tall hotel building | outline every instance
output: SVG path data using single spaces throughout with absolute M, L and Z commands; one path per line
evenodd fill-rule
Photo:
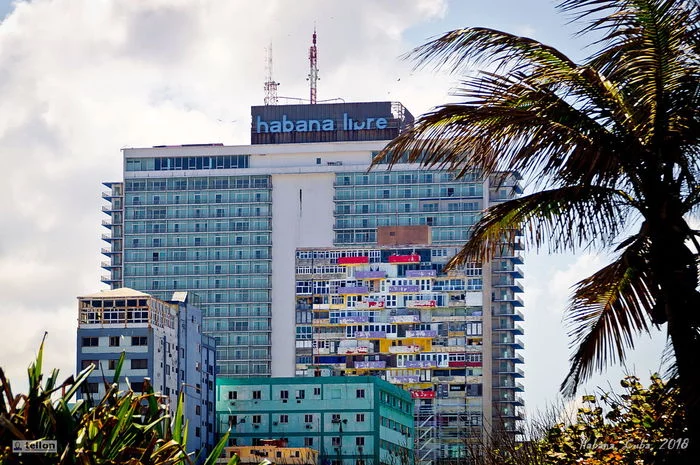
M 398 102 L 252 107 L 251 146 L 227 146 L 216 144 L 124 149 L 124 182 L 106 182 L 107 243 L 104 281 L 115 288 L 125 286 L 163 298 L 176 291 L 194 291 L 201 299 L 204 332 L 216 339 L 219 377 L 306 376 L 329 370 L 336 374 L 378 376 L 412 391 L 416 400 L 418 459 L 427 462 L 443 457 L 461 457 L 464 453 L 464 435 L 496 422 L 514 432 L 522 401 L 518 395 L 521 357 L 519 297 L 521 272 L 518 244 L 506 244 L 495 260 L 446 273 L 442 267 L 464 242 L 483 209 L 519 193 L 518 177 L 511 174 L 496 182 L 473 175 L 456 180 L 453 174 L 406 163 L 367 171 L 372 157 L 414 119 Z

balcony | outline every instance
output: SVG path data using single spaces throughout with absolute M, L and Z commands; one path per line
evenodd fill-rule
M 110 248 L 102 248 L 101 251 L 102 254 L 105 255 L 109 256 L 120 253 L 120 251 L 114 251 Z
M 521 383 L 517 383 L 511 380 L 507 381 L 506 379 L 499 384 L 494 385 L 493 387 L 497 389 L 507 389 L 511 390 L 511 389 L 517 392 L 524 392 L 524 387 Z
M 114 283 L 120 282 L 120 280 L 119 279 L 115 279 L 110 275 L 102 275 L 101 278 L 101 282 L 110 285 Z
M 524 349 L 524 345 L 522 341 L 518 339 L 512 338 L 500 338 L 502 339 L 495 338 L 493 344 L 496 345 L 507 345 L 512 347 L 515 349 Z
M 366 294 L 370 291 L 367 286 L 350 286 L 346 287 L 337 287 L 337 294 L 343 295 L 354 294 Z
M 522 356 L 514 353 L 509 353 L 509 351 L 503 351 L 505 352 L 494 354 L 493 360 L 511 361 L 515 363 L 524 363 L 524 360 Z
M 515 307 L 523 307 L 524 303 L 520 297 L 514 296 L 504 295 L 500 295 L 496 294 L 492 300 L 494 302 L 500 302 L 511 303 Z
M 516 293 L 520 293 L 524 292 L 522 286 L 518 283 L 512 280 L 497 280 L 492 283 L 492 287 L 502 289 L 504 288 L 512 290 L 512 292 Z
M 495 367 L 493 371 L 494 374 L 507 375 L 513 376 L 515 378 L 522 378 L 524 377 L 524 373 L 521 369 L 517 368 L 509 368 L 511 367 L 499 369 L 498 367 Z
M 496 414 L 501 416 L 502 418 L 509 419 L 522 420 L 523 418 L 520 412 L 519 412 L 514 409 L 505 409 L 503 410 L 505 411 L 496 413 Z
M 523 321 L 524 317 L 523 313 L 518 310 L 512 309 L 508 309 L 506 310 L 500 310 L 497 312 L 493 312 L 493 316 L 499 317 L 500 316 L 506 317 L 510 317 L 515 321 Z
M 502 326 L 497 326 L 493 327 L 493 331 L 506 331 L 510 332 L 515 335 L 523 335 L 524 333 L 524 329 L 519 325 L 500 325 Z
M 107 200 L 110 201 L 113 199 L 118 198 L 123 198 L 123 195 L 120 190 L 116 192 L 113 190 L 109 191 L 103 191 L 101 194 L 102 198 Z
M 115 268 L 120 268 L 121 266 L 122 265 L 115 264 L 110 261 L 102 261 L 101 264 L 101 268 L 108 270 L 111 270 Z
M 506 273 L 511 275 L 516 279 L 521 279 L 525 276 L 521 268 L 517 266 L 512 266 L 514 267 L 503 269 L 492 269 L 493 273 Z
M 506 404 L 511 404 L 517 406 L 524 406 L 524 402 L 523 398 L 515 396 L 511 398 L 510 397 L 506 398 L 498 398 L 494 400 L 496 402 Z

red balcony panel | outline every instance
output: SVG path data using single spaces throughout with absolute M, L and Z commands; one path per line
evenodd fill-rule
M 420 255 L 416 254 L 411 254 L 409 255 L 393 255 L 389 256 L 389 263 L 420 263 Z
M 365 256 L 360 256 L 362 257 L 339 257 L 337 260 L 337 264 L 344 265 L 365 264 L 369 263 L 369 257 Z
M 413 399 L 422 399 L 431 398 L 429 399 L 435 398 L 435 391 L 429 390 L 425 390 L 421 391 L 411 391 L 411 395 Z

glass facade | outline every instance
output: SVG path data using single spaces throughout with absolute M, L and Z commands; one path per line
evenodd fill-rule
M 453 173 L 420 170 L 398 171 L 383 171 L 348 173 L 337 173 L 335 183 L 335 245 L 375 244 L 377 240 L 376 228 L 383 226 L 407 226 L 430 225 L 433 244 L 449 244 L 466 241 L 469 227 L 477 221 L 483 208 L 483 181 L 471 173 L 457 181 Z
M 178 290 L 194 291 L 201 299 L 201 306 L 204 310 L 203 331 L 216 339 L 219 375 L 266 376 L 270 374 L 271 312 L 271 176 L 220 176 L 198 177 L 182 177 L 127 179 L 124 184 L 123 285 L 163 298 Z
M 133 158 L 127 159 L 125 167 L 126 171 L 160 171 L 183 170 L 200 170 L 223 169 L 248 168 L 249 160 L 249 155 L 224 155 L 222 156 L 194 156 Z

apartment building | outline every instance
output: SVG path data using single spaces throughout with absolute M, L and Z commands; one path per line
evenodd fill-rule
M 413 464 L 414 427 L 413 422 L 413 400 L 407 391 L 375 377 L 350 377 L 322 376 L 326 371 L 312 377 L 253 379 L 220 378 L 217 382 L 217 416 L 219 431 L 230 430 L 230 446 L 262 447 L 268 439 L 282 440 L 292 448 L 308 448 L 317 451 L 319 463 L 334 465 Z
M 201 310 L 190 303 L 195 297 L 179 291 L 168 302 L 129 288 L 120 288 L 78 297 L 79 313 L 77 335 L 77 370 L 81 371 L 92 364 L 96 367 L 87 380 L 84 391 L 78 394 L 82 397 L 100 399 L 105 393 L 104 379 L 112 381 L 122 352 L 126 357 L 119 376 L 119 390 L 131 388 L 136 392 L 144 392 L 144 382 L 148 380 L 160 402 L 172 414 L 177 404 L 177 395 L 184 392 L 185 404 L 185 415 L 189 422 L 188 447 L 189 451 L 211 450 L 215 442 L 214 397 L 216 357 L 215 340 L 201 333 Z

